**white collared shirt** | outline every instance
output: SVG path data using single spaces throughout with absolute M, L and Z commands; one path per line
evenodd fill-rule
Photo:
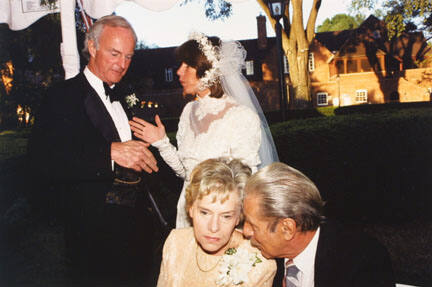
M 294 264 L 300 271 L 298 278 L 301 287 L 314 287 L 314 273 L 315 267 L 314 269 L 315 259 L 316 253 L 320 230 L 319 226 L 312 239 L 304 250 L 298 255 L 292 259 Z M 285 259 L 285 266 L 288 260 L 289 259 Z
M 86 67 L 83 72 L 91 86 L 93 87 L 101 99 L 103 103 L 111 117 L 114 123 L 118 133 L 121 141 L 124 142 L 132 139 L 130 126 L 129 125 L 127 116 L 123 108 L 120 103 L 121 102 L 115 101 L 112 104 L 108 97 L 105 93 L 105 90 L 103 86 L 103 82 Z
M 132 139 L 131 130 L 129 125 L 127 116 L 121 104 L 117 101 L 111 102 L 109 98 L 105 93 L 105 90 L 103 86 L 103 81 L 100 79 L 89 70 L 87 66 L 86 66 L 83 72 L 85 76 L 90 84 L 95 90 L 102 101 L 104 105 L 112 119 L 114 123 L 118 133 L 121 141 L 124 142 Z M 111 160 L 112 166 L 112 170 L 114 170 L 114 160 Z

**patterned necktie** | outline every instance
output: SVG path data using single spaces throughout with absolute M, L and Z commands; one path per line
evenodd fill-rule
M 285 283 L 285 287 L 300 287 L 300 284 L 298 276 L 300 271 L 295 265 L 289 265 L 286 269 Z

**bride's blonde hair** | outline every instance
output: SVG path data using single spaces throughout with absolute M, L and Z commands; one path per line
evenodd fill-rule
M 195 201 L 204 197 L 210 194 L 214 194 L 214 201 L 217 200 L 218 195 L 222 195 L 221 200 L 222 203 L 228 199 L 231 193 L 237 192 L 240 200 L 239 204 L 241 210 L 243 197 L 243 191 L 247 180 L 251 175 L 251 169 L 246 165 L 237 159 L 229 159 L 225 157 L 221 157 L 219 158 L 206 160 L 197 165 L 192 172 L 190 183 L 186 189 L 186 211 L 189 211 Z

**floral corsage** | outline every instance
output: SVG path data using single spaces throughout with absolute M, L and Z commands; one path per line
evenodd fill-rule
M 125 100 L 129 108 L 131 108 L 136 105 L 139 101 L 139 100 L 136 96 L 134 92 L 133 94 L 131 94 L 125 97 Z
M 239 285 L 248 281 L 248 274 L 256 264 L 262 262 L 262 261 L 255 252 L 251 253 L 245 248 L 240 247 L 238 248 L 229 248 L 225 253 L 220 264 L 219 275 L 218 279 L 216 283 L 220 287 L 230 286 L 231 284 L 235 285 Z

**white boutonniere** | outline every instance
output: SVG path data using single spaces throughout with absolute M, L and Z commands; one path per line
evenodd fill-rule
M 219 275 L 218 279 L 216 282 L 219 287 L 223 287 L 232 285 L 239 285 L 248 281 L 248 274 L 256 264 L 262 262 L 262 261 L 255 252 L 251 253 L 244 248 L 240 247 L 241 248 L 229 248 L 225 253 L 220 264 Z
M 136 105 L 139 101 L 140 100 L 136 97 L 135 93 L 132 94 L 125 97 L 125 100 L 129 108 L 131 108 Z

